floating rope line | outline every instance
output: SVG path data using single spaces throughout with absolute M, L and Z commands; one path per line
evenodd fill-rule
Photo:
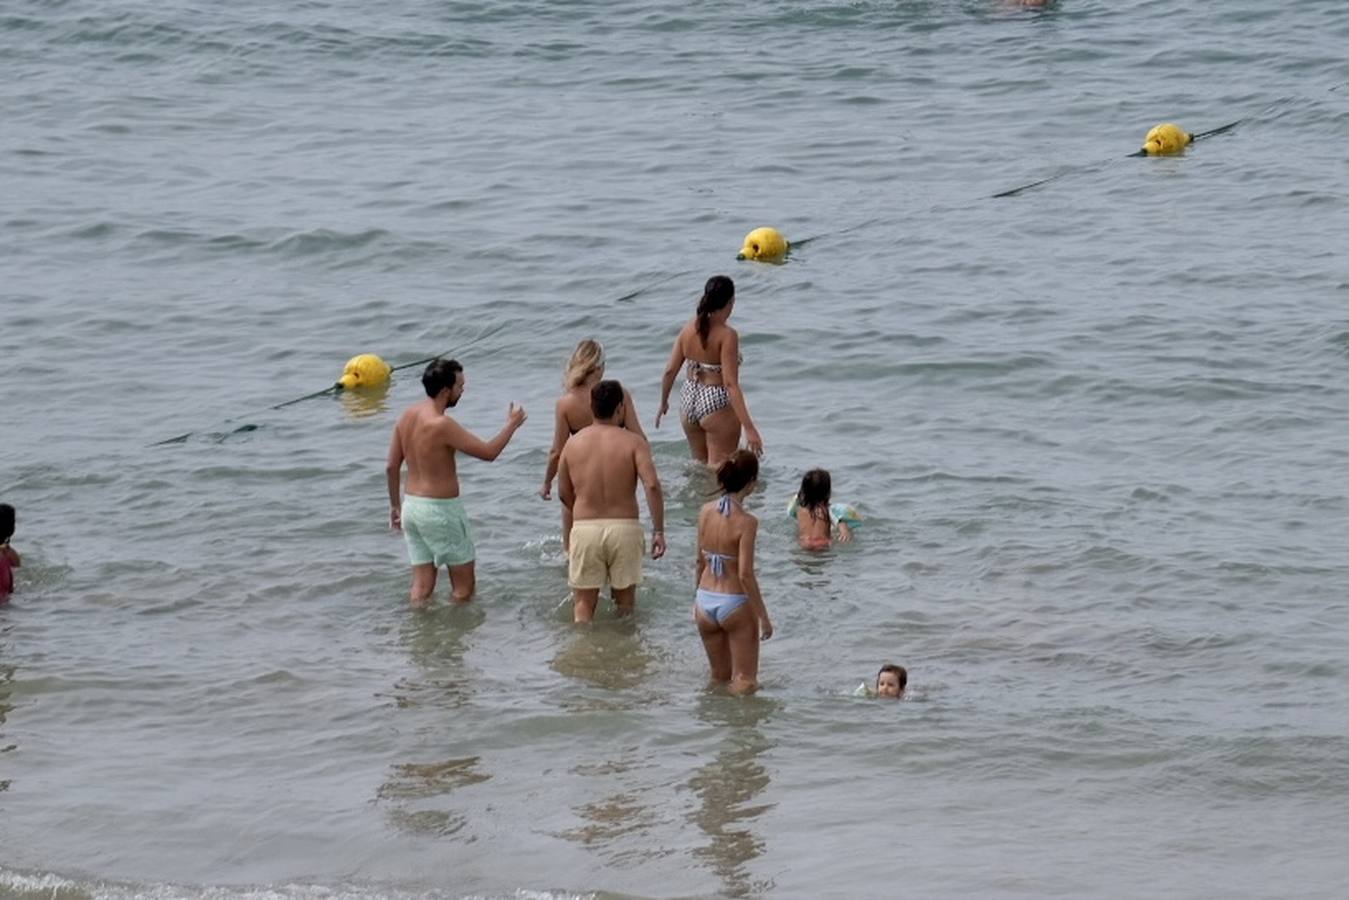
M 426 364 L 437 359 L 445 358 L 452 353 L 460 354 L 502 330 L 506 325 L 501 324 L 488 329 L 458 348 L 433 356 L 419 359 L 388 368 L 388 373 L 394 372 Z M 345 389 L 339 382 L 317 391 L 267 407 L 260 408 L 255 412 L 280 410 L 311 399 L 340 393 Z M 149 445 L 158 446 L 184 443 L 199 432 L 190 431 Z M 245 424 L 229 432 L 229 434 L 245 433 L 257 430 L 259 426 L 254 424 Z M 226 420 L 226 423 L 234 421 L 239 417 Z

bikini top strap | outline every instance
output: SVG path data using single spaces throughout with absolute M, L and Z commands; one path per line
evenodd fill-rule
M 702 552 L 707 561 L 713 575 L 719 578 L 724 576 L 725 572 L 725 563 L 730 560 L 734 560 L 736 556 L 708 551 L 704 549 Z

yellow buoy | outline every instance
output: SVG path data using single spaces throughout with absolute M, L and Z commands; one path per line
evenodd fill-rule
M 1179 153 L 1193 141 L 1193 135 L 1185 131 L 1175 124 L 1169 123 L 1162 123 L 1154 127 L 1147 133 L 1141 150 L 1148 155 L 1166 155 Z
M 342 375 L 334 386 L 345 389 L 382 385 L 388 381 L 392 368 L 376 354 L 361 354 L 350 359 L 345 366 Z
M 736 258 L 740 260 L 753 260 L 769 262 L 780 261 L 786 257 L 790 244 L 777 229 L 770 227 L 760 227 L 751 231 L 744 239 L 743 245 Z

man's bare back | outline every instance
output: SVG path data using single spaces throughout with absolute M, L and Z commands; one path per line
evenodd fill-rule
M 455 423 L 436 407 L 435 401 L 429 398 L 412 406 L 402 414 L 396 426 L 396 438 L 400 443 L 407 468 L 406 491 L 411 494 L 432 498 L 455 498 L 460 492 L 452 432 Z
M 640 470 L 649 465 L 654 472 L 647 443 L 635 434 L 619 426 L 596 423 L 583 429 L 570 438 L 562 454 L 576 495 L 572 508 L 574 519 L 639 519 L 636 489 Z
M 593 620 L 600 589 L 608 582 L 620 616 L 633 610 L 645 544 L 635 492 L 638 480 L 642 481 L 653 522 L 651 557 L 658 560 L 665 552 L 663 496 L 647 441 L 623 427 L 625 392 L 618 381 L 602 380 L 591 389 L 593 423 L 569 439 L 562 452 L 558 470 L 560 499 L 573 513 L 568 565 L 568 581 L 573 590 L 574 621 L 581 623 Z

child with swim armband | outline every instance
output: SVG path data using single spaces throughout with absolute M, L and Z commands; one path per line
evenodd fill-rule
M 831 504 L 831 476 L 826 470 L 815 468 L 804 474 L 799 492 L 789 503 L 788 513 L 797 523 L 799 544 L 805 550 L 823 550 L 830 546 L 836 527 L 839 542 L 849 542 L 852 537 L 852 528 L 859 524 L 860 518 L 855 509 L 845 504 Z
M 6 504 L 0 504 L 0 604 L 6 603 L 13 589 L 13 569 L 21 566 L 21 559 L 18 553 L 11 547 L 9 542 L 15 530 L 16 514 L 13 506 Z

